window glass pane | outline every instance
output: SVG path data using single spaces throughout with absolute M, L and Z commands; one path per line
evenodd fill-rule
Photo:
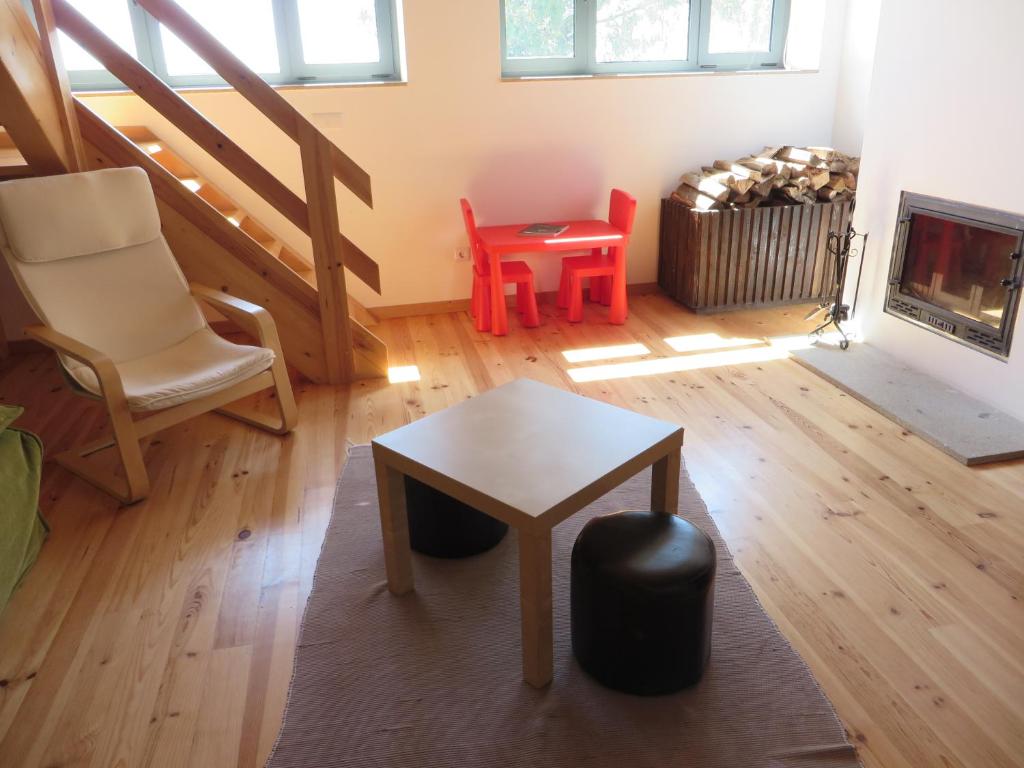
M 137 52 L 127 0 L 70 0 L 70 4 L 129 54 L 137 59 Z M 104 67 L 94 58 L 62 32 L 59 32 L 59 44 L 66 69 L 70 71 L 83 70 L 100 70 Z
M 819 68 L 824 31 L 826 4 L 818 0 L 791 0 L 788 29 L 786 34 L 785 55 L 785 64 L 787 68 L 798 69 L 814 69 Z
M 371 63 L 380 61 L 375 0 L 297 0 L 299 23 L 304 61 L 308 64 L 356 63 Z
M 575 0 L 505 0 L 506 58 L 511 59 L 552 58 L 573 58 L 575 54 L 574 28 Z
M 596 55 L 599 62 L 635 62 L 673 60 L 683 60 L 687 59 L 689 15 L 689 0 L 597 0 Z
M 270 0 L 176 0 L 181 7 L 254 71 L 265 74 L 279 73 L 280 69 L 272 4 Z M 187 46 L 161 24 L 160 31 L 168 73 L 176 76 L 214 74 L 213 70 Z
M 708 52 L 712 54 L 721 53 L 768 52 L 771 46 L 771 31 L 774 0 L 712 0 L 711 4 Z

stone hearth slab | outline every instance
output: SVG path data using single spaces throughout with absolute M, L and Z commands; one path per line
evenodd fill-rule
M 961 392 L 934 378 L 907 366 L 895 358 L 867 344 L 852 344 L 847 351 L 822 343 L 813 347 L 794 351 L 794 359 L 845 391 L 966 465 L 981 464 L 1024 457 L 1024 422 Z

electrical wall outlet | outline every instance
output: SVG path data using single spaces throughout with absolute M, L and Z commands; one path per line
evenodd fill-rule
M 471 249 L 468 247 L 460 247 L 455 250 L 455 261 L 462 262 L 466 262 L 471 260 Z

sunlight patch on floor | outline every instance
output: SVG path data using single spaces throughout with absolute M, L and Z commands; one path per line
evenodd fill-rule
M 684 336 L 670 337 L 663 340 L 675 351 L 681 353 L 701 351 L 721 350 L 731 348 L 758 345 L 764 343 L 764 339 L 742 338 L 724 338 L 716 333 L 708 333 Z
M 583 348 L 561 351 L 567 362 L 575 364 L 599 360 L 603 360 L 627 357 L 641 356 L 650 354 L 650 350 L 643 344 L 637 343 L 599 347 Z
M 574 382 L 579 383 L 655 375 L 787 359 L 790 355 L 788 350 L 781 347 L 765 346 L 748 349 L 717 351 L 708 353 L 609 364 L 569 369 L 568 373 Z
M 414 365 L 396 366 L 388 368 L 388 381 L 393 384 L 398 383 L 415 382 L 421 380 L 421 375 L 418 366 Z

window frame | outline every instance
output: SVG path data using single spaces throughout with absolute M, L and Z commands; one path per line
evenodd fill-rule
M 621 74 L 654 74 L 705 71 L 748 71 L 785 69 L 783 56 L 787 36 L 791 0 L 773 0 L 770 50 L 765 52 L 709 54 L 707 50 L 711 3 L 715 0 L 690 0 L 687 59 L 632 62 L 600 62 L 596 60 L 597 38 L 597 0 L 574 0 L 575 56 L 571 59 L 552 58 L 510 59 L 507 54 L 505 0 L 499 0 L 501 73 L 503 78 L 517 79 L 533 77 L 586 76 Z
M 342 72 L 346 82 L 393 81 L 399 79 L 400 66 L 399 36 L 396 29 L 398 13 L 396 0 L 375 0 L 379 57 L 379 62 L 335 64 L 307 64 L 303 58 L 300 26 L 297 0 L 277 0 L 283 24 L 277 27 L 279 39 L 278 48 L 284 58 L 285 52 L 289 59 L 287 63 L 291 83 L 341 82 L 338 78 Z M 282 61 L 282 73 L 286 65 Z
M 546 57 L 513 59 L 516 63 L 516 73 L 521 76 L 567 75 L 579 74 L 585 67 L 586 46 L 580 43 L 585 40 L 585 13 L 580 13 L 580 7 L 587 5 L 587 0 L 571 0 L 574 4 L 574 57 Z M 507 38 L 505 0 L 499 0 L 500 24 L 500 48 L 503 65 L 503 75 L 507 61 Z
M 96 90 L 120 90 L 126 87 L 104 68 L 85 70 L 66 70 L 71 91 Z M 153 71 L 149 31 L 146 24 L 147 13 L 133 0 L 124 0 L 128 8 L 138 60 Z M 30 16 L 34 21 L 34 12 L 31 0 L 22 0 Z
M 380 58 L 377 62 L 359 63 L 307 64 L 303 57 L 297 0 L 271 0 L 280 71 L 276 73 L 256 73 L 273 85 L 385 82 L 398 82 L 402 80 L 399 23 L 399 0 L 374 0 L 377 17 L 377 33 Z M 159 22 L 133 0 L 123 0 L 128 6 L 139 61 L 172 88 L 207 87 L 230 87 L 218 74 L 196 75 L 170 75 L 167 69 Z M 125 86 L 105 69 L 93 70 L 68 70 L 69 82 L 73 91 L 100 91 L 125 90 Z M 22 0 L 32 17 L 31 0 Z
M 588 12 L 588 27 L 593 30 L 592 39 L 588 52 L 588 67 L 593 74 L 625 74 L 688 71 L 697 69 L 696 53 L 698 49 L 698 40 L 701 0 L 689 0 L 689 13 L 687 51 L 687 59 L 628 62 L 598 62 L 597 57 L 597 3 L 590 0 L 583 0 Z
M 728 52 L 713 54 L 708 51 L 711 18 L 710 7 L 713 0 L 702 0 L 702 10 L 699 35 L 700 43 L 699 56 L 701 69 L 722 69 L 728 71 L 735 71 L 784 68 L 784 49 L 788 31 L 788 24 L 791 4 L 789 0 L 773 0 L 772 18 L 770 32 L 769 51 Z

